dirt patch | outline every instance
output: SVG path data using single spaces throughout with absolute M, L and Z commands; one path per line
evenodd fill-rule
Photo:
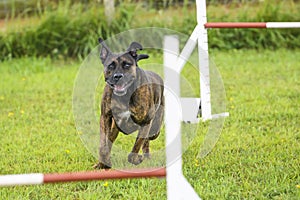
M 2 19 L 0 19 L 0 32 L 5 32 L 7 30 L 6 25 L 7 25 L 7 21 Z
M 27 18 L 20 18 L 5 20 L 7 19 L 0 19 L 0 33 L 3 32 L 14 30 L 18 31 L 19 30 L 23 30 L 27 28 L 33 27 L 37 25 L 41 22 L 41 18 L 37 17 L 29 17 Z

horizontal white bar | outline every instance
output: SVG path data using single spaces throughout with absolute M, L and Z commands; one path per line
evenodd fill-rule
M 266 24 L 266 28 L 300 28 L 300 22 L 267 22 Z
M 226 113 L 214 114 L 212 115 L 212 119 L 216 119 L 222 117 L 228 117 L 229 115 L 229 113 L 228 112 L 224 112 Z
M 28 174 L 10 175 L 4 175 L 0 176 L 0 186 L 6 186 L 23 185 L 30 185 L 43 184 L 44 175 L 40 173 L 37 173 L 33 174 Z

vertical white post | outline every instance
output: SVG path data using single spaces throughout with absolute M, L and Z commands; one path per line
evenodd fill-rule
M 180 68 L 178 65 L 177 60 L 179 53 L 179 41 L 177 37 L 173 36 L 165 36 L 164 45 L 164 70 L 165 92 L 165 107 L 166 151 L 166 156 L 167 164 L 166 162 L 167 176 L 166 175 L 167 183 L 167 195 L 168 199 L 176 200 L 183 199 L 191 200 L 196 199 L 200 199 L 197 194 L 188 182 L 183 175 L 182 170 L 182 155 L 181 132 L 181 121 L 182 117 L 180 101 Z
M 177 159 L 181 154 L 181 150 L 180 131 L 181 127 L 179 115 L 180 109 L 176 97 L 180 97 L 180 82 L 179 73 L 176 73 L 176 64 L 179 48 L 179 42 L 175 36 L 165 36 L 164 43 L 164 71 L 165 93 L 165 115 L 166 143 L 167 177 L 166 175 L 167 183 L 167 195 L 168 199 L 176 199 L 180 195 L 177 186 L 178 183 L 176 183 L 179 178 L 178 176 L 182 169 L 181 163 L 181 159 Z M 178 144 L 177 148 L 172 148 L 174 144 Z
M 210 86 L 209 65 L 208 40 L 208 38 L 207 31 L 204 26 L 204 25 L 207 21 L 206 6 L 206 0 L 196 0 L 197 12 L 197 23 L 199 27 L 198 44 L 199 63 L 200 79 L 200 91 L 202 115 L 202 119 L 203 121 L 207 120 L 212 119 L 211 106 L 211 97 Z

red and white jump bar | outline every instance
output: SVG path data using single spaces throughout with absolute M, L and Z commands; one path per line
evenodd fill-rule
M 62 173 L 44 174 L 40 173 L 28 174 L 8 175 L 4 175 L 0 176 L 0 186 L 7 186 L 28 185 L 36 185 L 50 183 L 68 182 L 83 181 L 101 180 L 116 179 L 124 179 L 143 178 L 147 178 L 156 177 L 158 178 L 166 176 L 166 172 L 165 168 L 153 168 L 149 169 L 139 169 L 122 171 L 114 170 L 100 171 L 80 172 Z
M 300 22 L 210 22 L 204 24 L 205 28 L 300 28 Z

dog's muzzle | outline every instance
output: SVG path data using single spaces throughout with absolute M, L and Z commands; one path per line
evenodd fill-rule
M 124 77 L 124 74 L 120 73 L 117 73 L 113 75 L 113 80 L 117 82 L 122 78 Z
M 130 78 L 123 75 L 125 74 L 119 73 L 115 73 L 111 78 L 110 80 L 106 80 L 107 84 L 112 88 L 115 95 L 120 96 L 124 96 L 127 92 L 127 90 L 133 82 L 134 81 Z

